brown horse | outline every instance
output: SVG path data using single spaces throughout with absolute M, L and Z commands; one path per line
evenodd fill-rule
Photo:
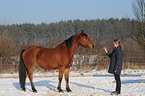
M 25 86 L 25 81 L 27 76 L 27 74 L 30 80 L 31 85 L 33 92 L 37 92 L 37 91 L 34 86 L 33 81 L 33 69 L 34 63 L 36 63 L 41 67 L 45 69 L 59 69 L 59 81 L 57 89 L 60 91 L 58 92 L 63 92 L 63 90 L 61 88 L 61 83 L 63 75 L 65 72 L 66 88 L 67 92 L 71 92 L 68 82 L 69 82 L 69 74 L 70 66 L 72 65 L 73 61 L 73 57 L 79 46 L 80 45 L 87 48 L 94 48 L 94 46 L 93 44 L 85 33 L 82 31 L 81 33 L 70 37 L 70 38 L 66 40 L 62 43 L 56 47 L 54 48 L 46 48 L 35 46 L 31 46 L 23 50 L 22 51 L 20 55 L 19 73 L 19 78 L 21 87 L 23 91 L 26 91 Z

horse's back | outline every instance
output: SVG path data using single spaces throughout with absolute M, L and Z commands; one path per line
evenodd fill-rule
M 63 66 L 67 66 L 67 65 L 70 61 L 70 57 L 67 51 L 63 45 L 62 46 L 54 48 L 45 48 L 37 46 L 31 46 L 25 49 L 24 53 L 23 54 L 24 63 L 25 61 L 27 67 L 28 64 L 28 66 L 30 65 L 34 65 L 34 63 L 36 63 L 41 67 L 45 69 L 58 69 L 58 68 Z
M 41 67 L 45 69 L 57 69 L 63 66 L 67 66 L 67 64 L 68 64 L 70 60 L 69 55 L 67 51 L 65 46 L 63 45 L 59 46 L 61 47 L 51 48 L 40 48 L 38 55 L 37 53 L 37 58 L 36 63 Z

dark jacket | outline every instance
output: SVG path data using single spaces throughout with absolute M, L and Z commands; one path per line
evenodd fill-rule
M 118 47 L 114 49 L 112 53 L 107 53 L 107 57 L 108 55 L 110 59 L 110 64 L 108 72 L 114 74 L 121 74 L 122 67 L 123 61 L 123 52 L 120 45 L 119 47 L 118 45 Z M 115 71 L 116 71 L 116 72 L 115 73 Z

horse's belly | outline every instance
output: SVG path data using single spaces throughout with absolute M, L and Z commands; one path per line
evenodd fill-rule
M 50 70 L 53 69 L 58 69 L 59 67 L 59 65 L 55 62 L 50 62 L 46 61 L 48 62 L 37 62 L 38 65 L 42 68 Z
M 48 53 L 46 54 L 40 54 L 37 58 L 36 63 L 41 67 L 45 69 L 57 69 L 63 66 L 66 67 L 70 60 L 68 60 L 68 56 L 64 55 L 66 54 L 60 55 L 60 52 L 53 52 L 53 50 L 45 53 Z

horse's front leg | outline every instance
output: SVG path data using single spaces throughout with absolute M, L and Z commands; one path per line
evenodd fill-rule
M 58 92 L 63 92 L 63 90 L 61 88 L 61 84 L 63 76 L 63 74 L 65 70 L 66 69 L 62 67 L 60 68 L 59 69 L 59 78 L 58 76 L 59 81 L 57 89 L 60 91 Z
M 69 87 L 69 72 L 70 68 L 67 68 L 65 71 L 65 76 L 66 84 L 66 88 L 67 92 L 72 92 L 70 88 Z

